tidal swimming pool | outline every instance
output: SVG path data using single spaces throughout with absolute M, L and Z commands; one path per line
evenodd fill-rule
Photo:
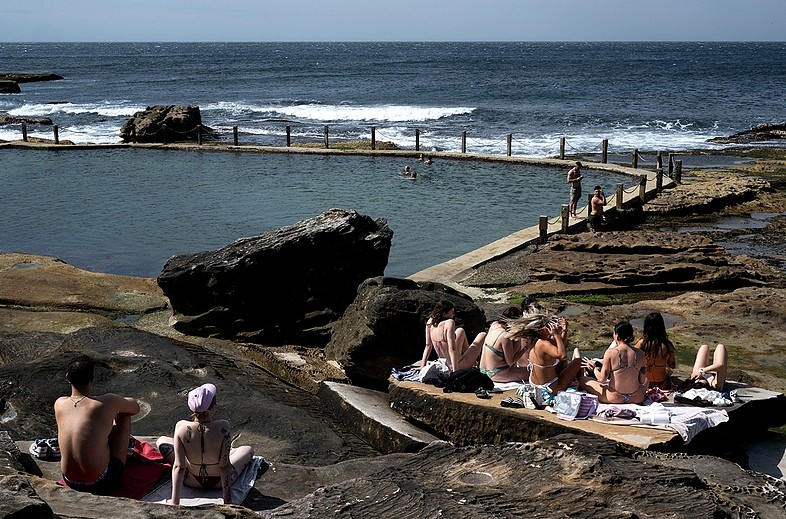
M 238 238 L 256 235 L 309 218 L 333 207 L 352 209 L 375 218 L 385 218 L 394 234 L 386 275 L 404 277 L 467 252 L 526 227 L 536 225 L 540 214 L 555 218 L 568 197 L 565 169 L 472 160 L 436 160 L 429 166 L 410 159 L 375 156 L 302 155 L 136 149 L 104 149 L 52 151 L 0 148 L 0 216 L 4 225 L 0 240 L 0 252 L 23 252 L 57 257 L 75 266 L 93 271 L 155 278 L 170 255 L 217 249 Z M 637 180 L 613 173 L 588 170 L 583 183 L 586 192 L 598 183 L 610 193 L 618 182 L 630 188 Z M 408 164 L 418 172 L 417 180 L 405 179 L 399 172 Z

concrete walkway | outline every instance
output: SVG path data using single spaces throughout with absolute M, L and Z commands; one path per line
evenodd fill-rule
M 448 261 L 425 269 L 413 274 L 408 278 L 417 281 L 437 281 L 457 288 L 456 279 L 463 273 L 533 244 L 541 242 L 539 225 L 533 225 Z M 644 200 L 650 200 L 659 192 L 656 172 L 610 164 L 584 163 L 584 169 L 596 169 L 628 175 L 639 179 L 643 176 L 647 178 L 644 192 Z M 617 212 L 617 207 L 626 208 L 640 203 L 640 188 L 635 186 L 622 191 L 622 202 L 617 204 L 617 194 L 607 194 L 607 205 L 605 212 L 612 216 Z M 570 218 L 566 225 L 567 233 L 581 232 L 587 229 L 586 216 L 590 215 L 588 204 L 578 208 L 576 213 L 584 217 Z M 546 237 L 563 232 L 563 222 L 560 216 L 548 220 Z M 661 189 L 673 187 L 677 184 L 664 174 Z M 570 165 L 572 161 L 558 161 L 560 164 L 553 164 L 554 161 L 547 161 L 551 165 Z M 461 287 L 461 291 L 467 292 L 466 287 Z

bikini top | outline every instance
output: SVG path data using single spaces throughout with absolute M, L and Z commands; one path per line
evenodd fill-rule
M 218 461 L 214 463 L 204 463 L 205 447 L 205 435 L 204 424 L 200 423 L 198 427 L 200 434 L 200 440 L 201 458 L 199 466 L 198 477 L 203 478 L 208 476 L 207 466 L 219 465 Z
M 636 369 L 635 365 L 633 366 L 626 365 L 622 366 L 622 356 L 621 351 L 617 345 L 614 345 L 615 349 L 617 349 L 618 357 L 618 364 L 619 364 L 617 368 L 612 369 L 612 373 L 623 369 Z

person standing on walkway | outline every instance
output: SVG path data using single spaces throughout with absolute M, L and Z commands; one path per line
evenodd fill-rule
M 576 218 L 577 216 L 576 211 L 576 207 L 582 193 L 581 186 L 581 180 L 584 178 L 581 174 L 582 162 L 576 161 L 574 167 L 570 169 L 567 175 L 567 182 L 571 185 L 570 190 L 570 195 L 569 212 L 570 216 Z

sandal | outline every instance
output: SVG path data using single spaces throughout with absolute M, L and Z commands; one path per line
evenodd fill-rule
M 501 407 L 514 408 L 524 408 L 525 405 L 522 399 L 517 397 L 508 397 L 500 402 Z
M 482 388 L 480 388 L 475 391 L 475 394 L 477 398 L 486 399 L 490 399 L 491 397 L 486 389 Z

